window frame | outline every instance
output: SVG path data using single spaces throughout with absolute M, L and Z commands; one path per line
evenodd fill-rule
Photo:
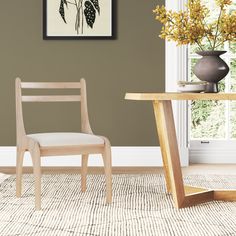
M 227 140 L 206 140 L 210 143 L 200 143 L 204 140 L 198 140 L 190 141 L 189 132 L 188 130 L 190 126 L 190 114 L 189 103 L 185 101 L 175 102 L 174 100 L 173 105 L 173 110 L 175 121 L 176 131 L 179 147 L 180 158 L 182 166 L 186 166 L 190 163 L 236 163 L 235 152 L 236 154 L 236 144 Z M 165 47 L 165 92 L 177 92 L 177 82 L 180 80 L 188 80 L 188 49 L 186 46 L 176 47 L 175 43 L 171 42 L 166 42 Z M 183 10 L 188 0 L 171 1 L 173 0 L 166 0 L 166 8 L 174 10 Z
M 187 61 L 187 47 L 183 46 L 177 48 L 175 43 L 166 41 L 165 46 L 165 92 L 177 92 L 177 81 L 182 80 L 187 80 L 187 67 L 186 69 Z M 184 166 L 189 166 L 189 158 L 188 135 L 188 126 L 186 125 L 188 122 L 188 116 L 187 101 L 173 101 L 173 110 L 175 122 L 177 139 L 178 141 L 181 165 Z M 185 0 L 174 1 L 170 0 L 166 0 L 166 9 L 179 10 L 184 9 L 185 5 L 187 1 Z

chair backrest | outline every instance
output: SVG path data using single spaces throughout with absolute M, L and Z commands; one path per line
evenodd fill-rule
M 16 105 L 16 117 L 17 139 L 18 144 L 20 140 L 26 134 L 24 126 L 22 106 L 22 102 L 81 102 L 81 131 L 85 133 L 92 133 L 89 122 L 87 103 L 86 87 L 86 83 L 84 79 L 81 79 L 80 82 L 52 82 L 54 83 L 48 82 L 21 82 L 21 78 L 16 78 L 15 83 Z M 22 89 L 80 89 L 80 95 L 41 95 L 36 95 L 32 96 L 26 95 L 22 95 Z

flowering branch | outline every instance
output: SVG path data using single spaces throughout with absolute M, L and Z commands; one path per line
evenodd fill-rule
M 177 45 L 197 44 L 201 50 L 208 49 L 214 50 L 225 42 L 228 41 L 236 41 L 236 11 L 230 11 L 226 15 L 226 8 L 232 4 L 232 0 L 215 0 L 216 4 L 220 8 L 220 12 L 218 18 L 214 21 L 209 24 L 207 24 L 210 11 L 205 5 L 201 3 L 201 0 L 189 0 L 187 6 L 187 10 L 179 11 L 176 12 L 166 9 L 165 6 L 157 6 L 153 11 L 156 15 L 156 20 L 163 24 L 162 31 L 161 29 L 160 37 L 169 41 L 173 41 L 177 43 Z M 204 40 L 207 40 L 209 44 L 204 43 Z
M 220 13 L 218 17 L 217 24 L 216 32 L 215 35 L 214 42 L 212 50 L 216 49 L 215 48 L 216 43 L 219 29 L 219 25 L 221 17 L 222 12 L 222 8 L 221 7 Z

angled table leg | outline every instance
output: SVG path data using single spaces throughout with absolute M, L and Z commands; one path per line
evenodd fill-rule
M 207 190 L 198 188 L 190 187 L 185 187 L 183 181 L 182 172 L 180 162 L 176 133 L 174 121 L 171 100 L 162 100 L 160 101 L 154 101 L 153 104 L 157 128 L 161 149 L 163 162 L 164 166 L 167 189 L 169 191 L 171 190 L 175 206 L 178 208 L 185 207 L 214 199 L 214 192 L 211 190 Z M 186 191 L 187 195 L 184 195 Z
M 236 100 L 236 95 L 232 93 L 224 94 L 213 94 L 207 93 L 203 94 L 191 93 L 127 93 L 125 98 L 129 100 L 133 100 L 152 101 L 154 110 L 157 129 L 161 148 L 163 162 L 164 166 L 167 191 L 173 195 L 174 205 L 178 208 L 186 207 L 208 201 L 215 200 L 236 201 L 236 189 L 225 190 L 208 190 L 208 189 L 190 186 L 184 186 L 182 175 L 175 127 L 172 109 L 172 105 L 171 100 Z
M 174 124 L 172 113 L 171 101 L 154 101 L 153 104 L 156 121 L 157 129 L 158 134 L 161 148 L 163 163 L 164 164 L 165 176 L 167 185 L 167 189 L 171 190 L 176 208 L 180 208 L 184 201 L 185 195 L 181 169 L 180 164 L 178 149 Z

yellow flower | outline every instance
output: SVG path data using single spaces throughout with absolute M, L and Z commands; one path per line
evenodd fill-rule
M 177 45 L 194 44 L 198 44 L 201 49 L 203 49 L 203 41 L 207 41 L 212 50 L 219 46 L 226 41 L 235 41 L 236 35 L 236 11 L 226 14 L 226 6 L 232 4 L 232 0 L 215 0 L 217 5 L 221 8 L 221 12 L 218 19 L 208 24 L 205 22 L 208 22 L 207 18 L 209 17 L 209 10 L 206 6 L 201 3 L 201 0 L 189 0 L 187 4 L 187 10 L 174 12 L 175 11 L 168 10 L 163 6 L 157 6 L 153 11 L 156 16 L 156 20 L 160 22 L 164 25 L 161 30 L 160 37 L 169 41 L 175 41 Z
M 220 5 L 221 10 L 222 9 L 228 5 L 231 5 L 232 4 L 232 0 L 215 0 L 216 3 L 219 7 Z
M 219 34 L 221 42 L 230 41 L 236 41 L 236 10 L 229 15 L 225 13 L 223 14 L 221 18 L 219 27 L 220 35 Z

